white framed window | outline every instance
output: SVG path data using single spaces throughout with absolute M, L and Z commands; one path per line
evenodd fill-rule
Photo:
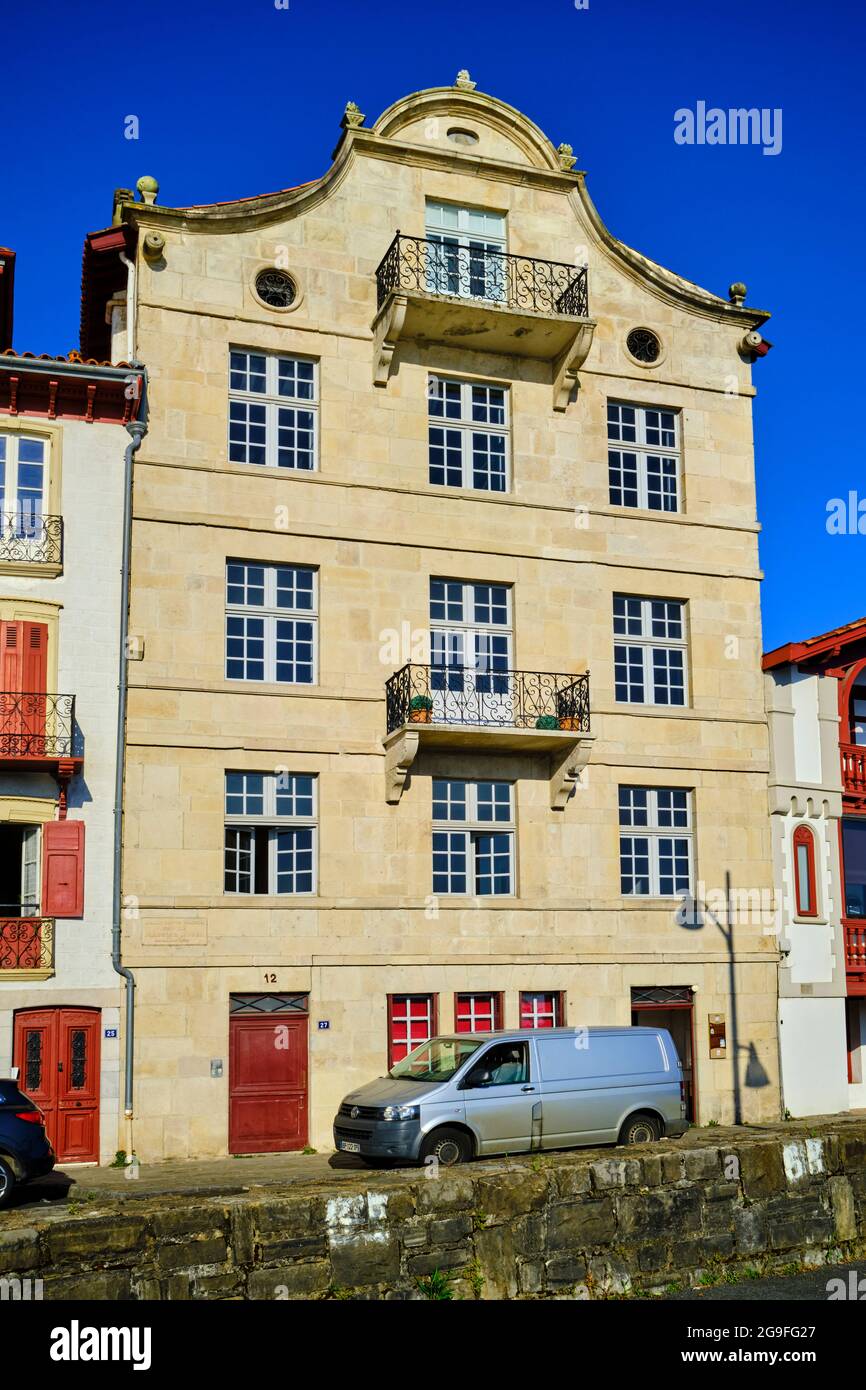
M 502 301 L 507 299 L 507 267 L 504 253 L 507 249 L 506 220 L 502 213 L 428 200 L 426 206 L 426 237 L 430 244 L 427 267 L 427 287 L 430 292 L 479 299 Z
M 499 386 L 447 379 L 432 375 L 428 379 L 428 408 L 429 482 L 434 485 L 503 493 L 509 490 L 510 434 L 508 412 L 509 390 Z
M 433 577 L 430 582 L 431 688 L 434 720 L 481 724 L 506 722 L 514 716 L 510 671 L 512 667 L 512 592 L 508 585 L 478 583 Z
M 389 1066 L 392 1066 L 435 1035 L 438 997 L 430 994 L 388 995 L 388 1026 Z
M 225 775 L 225 836 L 224 891 L 228 894 L 275 894 L 302 895 L 316 893 L 317 778 L 310 774 L 228 771 Z
M 509 896 L 515 893 L 515 832 L 513 783 L 433 778 L 433 893 L 439 895 Z
M 609 494 L 611 505 L 674 513 L 680 511 L 681 481 L 680 414 L 671 410 L 638 406 L 623 402 L 609 401 L 607 407 Z
M 455 1032 L 491 1032 L 501 1027 L 502 995 L 495 992 L 468 992 L 455 995 Z
M 48 491 L 48 445 L 45 439 L 22 434 L 0 431 L 0 536 L 13 536 L 19 538 L 34 538 L 42 534 L 44 506 Z
M 226 678 L 236 680 L 311 685 L 317 682 L 317 572 L 309 567 L 267 565 L 254 562 L 228 560 L 226 574 Z
M 314 472 L 318 466 L 318 366 L 314 360 L 232 348 L 230 352 L 229 377 L 229 431 L 228 454 L 229 462 Z
M 673 706 L 684 706 L 687 698 L 687 637 L 685 623 L 685 602 L 614 594 L 613 603 L 615 697 L 617 702 Z
M 693 845 L 692 792 L 684 789 L 620 786 L 619 794 L 621 893 L 628 896 L 675 897 L 691 891 L 693 880 Z

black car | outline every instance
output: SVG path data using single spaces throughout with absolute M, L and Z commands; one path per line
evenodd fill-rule
M 46 1134 L 43 1113 L 18 1087 L 13 1080 L 0 1079 L 0 1208 L 8 1206 L 17 1183 L 25 1182 L 49 1172 L 55 1165 L 55 1154 Z

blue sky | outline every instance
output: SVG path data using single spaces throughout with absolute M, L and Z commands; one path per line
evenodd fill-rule
M 7 123 L 0 188 L 0 241 L 19 252 L 15 348 L 62 353 L 77 345 L 81 245 L 85 232 L 110 222 L 112 190 L 153 173 L 166 204 L 218 201 L 284 187 L 318 176 L 328 167 L 345 101 L 354 98 L 371 121 L 397 96 L 450 81 L 467 66 L 480 87 L 526 111 L 554 141 L 572 143 L 603 219 L 622 240 L 718 294 L 736 279 L 749 286 L 748 302 L 773 311 L 765 332 L 775 348 L 755 369 L 755 419 L 766 649 L 866 614 L 863 580 L 866 536 L 827 534 L 827 502 L 857 492 L 866 517 L 866 475 L 858 426 L 863 359 L 859 336 L 864 317 L 863 233 L 866 211 L 862 58 L 866 19 L 853 0 L 831 6 L 796 0 L 728 0 L 723 6 L 648 0 L 593 0 L 581 11 L 569 0 L 473 5 L 457 0 L 427 4 L 293 0 L 278 10 L 272 0 L 120 6 L 95 0 L 85 8 L 50 0 L 23 13 L 16 6 L 4 22 L 3 82 Z M 775 157 L 754 146 L 684 146 L 674 143 L 674 111 L 704 100 L 708 106 L 782 108 L 783 144 Z M 139 140 L 124 139 L 124 117 L 139 116 Z

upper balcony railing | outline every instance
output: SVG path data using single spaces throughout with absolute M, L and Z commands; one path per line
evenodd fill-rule
M 0 562 L 11 562 L 25 564 L 61 565 L 63 556 L 63 517 L 50 515 L 32 515 L 20 510 L 12 512 L 0 512 Z
M 0 972 L 33 970 L 50 971 L 54 963 L 54 919 L 37 916 L 0 917 Z
M 843 791 L 850 795 L 866 795 L 866 746 L 850 744 L 841 744 L 840 748 L 842 767 L 842 775 Z
M 588 318 L 588 268 L 511 254 L 481 246 L 467 246 L 397 233 L 377 270 L 377 303 L 380 309 L 390 292 L 417 292 L 434 296 L 450 296 L 516 311 Z
M 589 673 L 577 675 L 538 672 L 421 665 L 409 663 L 386 681 L 386 714 L 388 735 L 406 724 L 476 727 L 499 729 L 540 729 L 590 733 Z
M 0 760 L 49 760 L 76 757 L 75 740 L 75 697 L 71 695 L 36 693 L 0 692 Z

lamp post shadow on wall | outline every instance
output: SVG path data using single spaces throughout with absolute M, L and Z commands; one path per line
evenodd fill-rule
M 692 897 L 685 898 L 676 918 L 679 925 L 688 930 L 702 930 L 706 917 L 710 919 L 722 934 L 727 949 L 730 1004 L 730 1054 L 732 1069 L 734 1118 L 735 1125 L 743 1125 L 739 1056 L 741 1050 L 749 1054 L 745 1084 L 756 1088 L 769 1084 L 769 1079 L 758 1057 L 753 1044 L 740 1044 L 735 968 L 735 914 L 730 870 L 725 872 L 724 920 L 720 920 L 706 905 L 701 905 Z

